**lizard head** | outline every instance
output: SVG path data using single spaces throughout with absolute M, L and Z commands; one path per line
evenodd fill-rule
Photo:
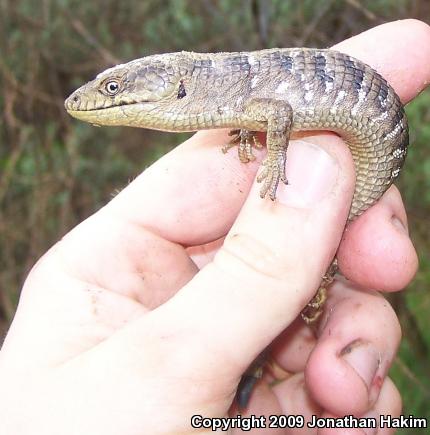
M 149 56 L 110 68 L 101 73 L 93 80 L 84 85 L 71 94 L 65 101 L 65 108 L 71 116 L 98 125 L 123 125 L 136 126 L 159 129 L 168 129 L 168 125 L 163 126 L 162 114 L 187 95 L 184 83 L 190 71 L 187 53 L 171 53 L 167 54 Z

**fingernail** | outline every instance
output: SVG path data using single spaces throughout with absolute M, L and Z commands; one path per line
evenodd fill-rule
M 373 391 L 372 385 L 381 360 L 379 352 L 375 349 L 373 345 L 364 342 L 360 340 L 356 340 L 351 343 L 342 349 L 340 355 L 357 373 L 366 385 L 370 396 L 371 388 Z
M 332 189 L 336 182 L 339 170 L 339 166 L 337 162 L 334 158 L 321 148 L 308 142 L 298 140 L 291 144 L 287 154 L 286 172 L 289 185 L 279 186 L 277 199 L 282 203 L 289 206 L 300 207 L 306 208 L 314 205 L 328 194 Z

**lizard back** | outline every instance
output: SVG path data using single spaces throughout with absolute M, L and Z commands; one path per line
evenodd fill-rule
M 407 120 L 401 101 L 393 89 L 379 73 L 364 63 L 348 55 L 332 50 L 295 48 L 291 49 L 270 49 L 254 52 L 220 53 L 207 60 L 204 54 L 196 54 L 193 75 L 204 76 L 210 85 L 210 100 L 226 107 L 226 100 L 233 108 L 240 109 L 250 98 L 274 98 L 288 101 L 293 110 L 293 131 L 314 130 L 327 130 L 336 132 L 347 142 L 355 162 L 357 181 L 349 219 L 354 219 L 376 201 L 388 188 L 399 174 L 405 159 L 409 142 Z M 224 90 L 222 102 L 217 102 L 219 86 Z

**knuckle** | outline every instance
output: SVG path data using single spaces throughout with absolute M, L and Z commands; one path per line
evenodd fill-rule
M 248 280 L 259 281 L 268 279 L 277 282 L 284 282 L 290 274 L 290 268 L 286 266 L 285 257 L 277 253 L 267 244 L 250 234 L 244 233 L 237 233 L 230 236 L 226 239 L 217 259 L 218 263 L 226 267 L 236 275 Z

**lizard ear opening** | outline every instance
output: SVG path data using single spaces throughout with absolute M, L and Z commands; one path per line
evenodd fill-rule
M 180 80 L 179 88 L 178 91 L 177 98 L 180 99 L 184 98 L 186 95 L 185 84 L 184 86 L 183 80 Z

